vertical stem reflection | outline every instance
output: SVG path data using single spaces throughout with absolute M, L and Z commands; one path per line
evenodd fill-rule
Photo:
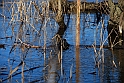
M 22 83 L 24 83 L 24 62 L 23 60 L 22 69 L 22 74 L 21 72 L 22 78 Z
M 79 83 L 80 71 L 79 72 L 80 68 L 79 70 L 80 64 L 80 48 L 78 47 L 76 47 L 76 83 Z

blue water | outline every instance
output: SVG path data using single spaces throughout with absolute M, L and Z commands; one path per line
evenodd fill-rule
M 109 17 L 105 15 L 103 16 L 104 26 L 103 28 L 102 26 L 102 22 L 101 20 L 97 26 L 96 23 L 95 14 L 89 14 L 83 13 L 81 14 L 80 29 L 80 48 L 76 51 L 75 45 L 75 41 L 76 21 L 76 15 L 71 13 L 70 18 L 69 25 L 63 37 L 65 38 L 70 45 L 69 49 L 64 51 L 63 52 L 62 67 L 63 73 L 63 77 L 61 74 L 61 69 L 62 68 L 58 67 L 56 71 L 59 74 L 57 75 L 59 79 L 57 82 L 60 83 L 122 83 L 124 82 L 123 78 L 124 76 L 123 71 L 124 73 L 124 61 L 123 63 L 124 55 L 124 50 L 122 49 L 116 49 L 112 51 L 109 49 L 104 49 L 104 60 L 105 60 L 104 64 L 100 64 L 99 68 L 95 66 L 95 59 L 94 61 L 95 56 L 94 49 L 92 48 L 86 47 L 83 45 L 93 45 L 96 40 L 96 45 L 101 45 L 100 41 L 105 41 L 104 45 L 108 45 L 107 36 L 107 23 L 109 19 Z M 20 47 L 20 44 L 17 45 L 15 49 L 12 49 L 12 48 L 15 43 L 15 39 L 17 36 L 17 32 L 19 25 L 18 21 L 15 26 L 15 35 L 13 35 L 12 30 L 12 26 L 9 24 L 11 19 L 10 13 L 12 12 L 7 10 L 3 12 L 3 8 L 0 8 L 0 13 L 6 15 L 6 17 L 10 17 L 9 18 L 4 19 L 1 15 L 0 18 L 0 26 L 1 24 L 0 31 L 0 44 L 5 44 L 5 49 L 1 48 L 0 49 L 0 80 L 5 80 L 4 83 L 14 83 L 18 82 L 20 83 L 22 82 L 21 78 L 21 73 L 15 76 L 13 76 L 11 80 L 6 80 L 5 79 L 8 77 L 10 70 L 16 68 L 19 63 L 20 63 L 22 59 L 25 63 L 24 71 L 25 70 L 29 70 L 25 72 L 24 73 L 24 78 L 25 83 L 27 83 L 38 80 L 37 81 L 36 83 L 45 83 L 48 75 L 47 67 L 49 66 L 49 62 L 48 57 L 51 55 L 49 54 L 55 51 L 52 47 L 48 47 L 47 51 L 46 52 L 42 49 L 36 49 L 32 48 L 23 50 L 24 49 Z M 25 35 L 26 39 L 24 39 L 26 43 L 30 43 L 32 45 L 38 45 L 43 46 L 44 44 L 44 29 L 43 27 L 40 33 L 40 36 L 37 35 L 37 31 L 34 31 L 31 26 L 26 26 L 29 28 L 30 34 L 31 35 Z M 46 45 L 49 46 L 52 44 L 52 39 L 53 37 L 56 33 L 58 29 L 58 24 L 56 23 L 54 19 L 50 19 L 46 27 Z M 39 31 L 41 27 L 41 26 L 40 22 L 35 22 L 34 18 L 32 17 L 31 19 L 35 26 L 35 29 Z M 19 71 L 14 72 L 13 75 L 22 71 L 21 70 L 22 66 L 20 66 L 18 70 Z M 103 40 L 100 39 L 100 34 L 102 30 L 103 36 Z M 44 52 L 46 56 L 46 62 L 44 59 Z M 37 67 L 36 69 L 30 70 L 28 69 L 34 68 Z M 67 20 L 67 19 L 65 15 L 65 24 Z M 24 34 L 25 32 L 26 34 L 27 28 L 26 27 Z M 99 47 L 95 50 L 99 51 Z M 5 38 L 7 37 L 11 37 L 12 35 L 12 38 Z M 72 78 L 70 79 L 71 74 L 72 74 Z M 113 60 L 115 64 L 114 66 L 113 64 Z M 11 49 L 13 50 L 10 54 Z M 58 60 L 55 59 L 57 62 Z M 56 65 L 58 66 L 61 64 Z M 54 56 L 53 59 L 54 60 Z

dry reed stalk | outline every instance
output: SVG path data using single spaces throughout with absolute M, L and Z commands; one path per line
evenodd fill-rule
M 73 69 L 72 71 L 73 67 L 73 63 L 70 68 L 70 80 L 72 77 L 72 73 Z
M 105 43 L 110 36 L 113 31 L 115 31 L 113 28 L 111 31 L 105 39 L 104 38 L 103 29 L 104 31 L 104 22 L 102 19 L 102 26 L 100 34 L 100 41 L 101 39 L 100 43 L 100 47 L 98 51 L 96 49 L 96 36 L 94 36 L 94 40 L 95 38 L 93 46 L 95 55 L 95 60 L 94 58 L 95 62 L 96 66 L 97 65 L 98 68 L 100 68 L 100 64 L 103 63 L 104 63 L 104 51 L 103 47 Z M 113 49 L 113 47 L 117 45 L 119 43 L 123 41 L 124 40 L 121 40 L 117 42 L 116 43 L 116 39 L 119 37 L 117 35 L 112 43 L 110 39 L 111 46 L 110 44 L 111 48 L 112 51 Z M 113 54 L 113 58 L 112 62 L 115 68 L 116 66 L 117 68 L 115 61 L 114 60 L 114 56 Z M 115 32 L 116 34 L 118 33 L 116 32 Z M 104 71 L 104 69 L 101 70 Z M 99 59 L 97 58 L 100 57 Z M 98 63 L 96 63 L 96 62 L 97 62 Z
M 104 63 L 104 48 L 103 47 L 108 38 L 110 35 L 108 35 L 106 39 L 104 39 L 104 34 L 103 34 L 103 31 L 104 31 L 104 20 L 102 20 L 102 26 L 100 30 L 100 48 L 99 48 L 99 51 L 96 50 L 96 36 L 94 36 L 94 39 L 95 39 L 94 44 L 93 44 L 94 52 L 95 52 L 95 59 L 94 60 L 95 60 L 95 65 L 97 65 L 99 67 L 100 64 L 99 63 Z M 98 26 L 97 26 L 98 27 Z M 96 30 L 97 30 L 97 29 Z M 96 31 L 97 32 L 97 31 Z M 100 57 L 100 58 L 99 58 Z
M 111 48 L 112 52 L 112 63 L 115 68 L 117 68 L 117 66 L 114 60 L 115 59 L 114 54 L 113 48 Z
M 95 61 L 95 65 L 97 65 L 98 61 L 98 55 L 96 47 L 96 39 L 97 41 L 96 37 L 97 38 L 98 26 L 96 26 L 96 33 L 94 35 L 94 44 L 92 44 L 92 45 L 94 49 L 95 56 L 94 61 Z
M 61 52 L 59 50 L 58 55 L 58 62 L 61 63 Z
M 16 72 L 18 69 L 23 63 L 22 60 L 19 65 L 15 68 L 12 70 L 11 69 L 8 77 L 9 79 L 15 71 Z
M 22 78 L 21 76 L 22 82 L 23 83 L 24 83 L 24 65 L 25 65 L 23 60 L 22 67 L 22 73 L 21 74 Z
M 80 0 L 77 0 L 77 15 L 76 20 L 77 18 L 76 29 L 76 47 L 79 47 L 80 43 Z
M 48 1 L 44 1 L 43 0 L 42 5 L 43 3 L 42 12 L 44 16 L 44 20 L 43 31 L 44 35 L 43 33 L 44 37 L 44 60 L 46 60 L 46 49 L 47 35 L 47 29 L 46 31 L 47 24 L 49 21 L 49 5 Z M 35 5 L 36 8 L 39 12 L 40 14 L 40 11 L 38 7 L 36 6 Z
M 63 61 L 62 63 L 63 55 L 63 43 L 61 38 L 61 52 L 60 50 L 61 56 L 60 54 L 61 58 L 61 75 L 63 78 Z
M 104 49 L 103 46 L 105 41 L 106 43 L 106 40 L 104 40 L 104 36 L 103 32 L 104 28 L 104 20 L 102 20 L 102 25 L 100 33 L 100 44 L 101 46 L 100 47 L 101 49 L 100 48 L 99 53 L 101 57 L 102 63 L 104 63 Z M 100 52 L 101 51 L 101 54 Z

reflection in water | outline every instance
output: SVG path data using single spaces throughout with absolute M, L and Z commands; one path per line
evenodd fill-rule
M 56 81 L 55 77 L 56 78 L 57 65 L 57 58 L 54 58 L 50 60 L 49 65 L 50 68 L 48 70 L 48 78 L 47 81 L 48 79 L 47 83 L 55 83 Z
M 71 65 L 73 61 L 69 60 L 75 57 L 72 56 L 75 55 L 76 57 L 76 75 L 72 76 L 72 82 L 73 83 L 82 83 L 83 80 L 84 82 L 85 83 L 124 83 L 124 59 L 124 50 L 120 49 L 115 49 L 113 52 L 114 57 L 115 55 L 115 62 L 117 66 L 117 68 L 113 67 L 112 64 L 112 56 L 108 56 L 112 54 L 111 53 L 110 51 L 106 54 L 105 55 L 105 61 L 106 61 L 105 65 L 103 64 L 101 69 L 102 69 L 100 73 L 102 74 L 100 79 L 102 79 L 100 82 L 97 73 L 94 68 L 94 64 L 93 60 L 92 55 L 94 56 L 94 53 L 92 48 L 87 48 L 89 47 L 84 48 L 84 47 L 75 48 L 75 53 L 74 55 L 73 43 L 72 38 L 75 38 L 73 33 L 75 33 L 75 30 L 73 30 L 75 26 L 74 20 L 75 16 L 76 15 L 71 15 L 71 23 L 69 28 L 67 28 L 66 37 L 67 40 L 71 45 L 68 50 L 63 52 L 63 60 L 64 72 L 65 80 L 63 83 L 68 80 L 69 76 L 68 71 L 69 73 L 70 67 L 70 63 Z M 42 83 L 44 82 L 41 78 L 42 76 L 46 76 L 46 72 L 45 74 L 42 70 L 44 68 L 43 63 L 46 65 L 48 64 L 48 66 L 45 66 L 45 69 L 49 68 L 48 69 L 48 73 L 47 73 L 49 77 L 47 80 L 48 83 L 53 83 L 59 80 L 60 73 L 59 73 L 56 71 L 60 69 L 60 64 L 58 64 L 58 60 L 57 57 L 52 57 L 54 58 L 50 60 L 49 63 L 45 63 L 43 56 L 44 51 L 41 51 L 41 49 L 37 50 L 32 48 L 33 49 L 30 49 L 26 55 L 27 55 L 25 62 L 25 68 L 31 69 L 31 67 L 33 71 L 31 72 L 29 71 L 22 73 L 22 82 L 26 81 L 28 81 L 24 83 L 28 83 L 31 81 L 41 81 Z M 12 65 L 14 69 L 18 63 L 19 59 L 20 61 L 20 56 L 17 56 L 17 54 L 21 55 L 21 51 L 20 51 L 17 49 L 12 55 L 11 53 L 11 58 L 7 58 L 9 57 L 10 46 L 12 46 L 10 42 L 14 42 L 13 41 L 8 39 L 6 42 L 2 38 L 7 34 L 4 34 L 3 27 L 0 28 L 1 29 L 0 33 L 1 33 L 0 37 L 1 39 L 0 43 L 3 44 L 5 43 L 6 49 L 7 50 L 5 50 L 1 48 L 0 51 L 1 64 L 0 71 L 0 79 L 4 78 L 6 79 L 7 77 L 8 76 L 3 74 L 8 74 L 7 69 L 8 69 L 7 60 L 11 59 L 11 64 L 14 59 L 14 65 Z M 81 44 L 86 45 L 92 45 L 95 36 L 90 34 L 94 34 L 95 31 L 99 35 L 101 33 L 94 30 L 96 30 L 93 24 L 94 20 L 94 14 L 81 14 L 81 19 L 83 19 L 83 21 L 84 25 L 80 24 L 82 25 L 81 28 L 80 41 L 82 41 Z M 32 27 L 31 30 L 32 32 L 29 34 L 27 34 L 26 41 L 34 45 L 38 45 L 42 46 L 44 42 L 42 42 L 43 38 L 42 36 L 34 35 L 35 32 L 33 32 Z M 54 25 L 54 21 L 50 20 L 52 21 L 50 26 L 48 25 L 47 25 L 49 30 L 47 32 L 47 40 L 52 40 L 51 39 L 51 38 L 54 34 L 56 29 L 54 30 L 52 26 L 51 28 L 53 29 L 49 29 L 51 25 Z M 17 76 L 13 77 L 12 82 L 14 83 L 14 80 L 18 80 L 21 83 L 20 80 L 20 75 L 21 77 L 20 73 L 19 76 Z M 41 31 L 39 29 L 41 24 L 40 23 L 33 26 L 38 26 L 34 29 Z M 7 35 L 10 36 L 11 36 L 11 28 L 8 29 L 8 31 Z M 64 34 L 64 28 L 63 31 L 59 29 L 58 31 L 60 31 L 60 34 Z M 99 43 L 99 36 L 98 36 L 97 40 L 96 41 L 98 45 Z M 24 66 L 21 67 L 23 68 L 17 71 L 24 71 Z M 47 50 L 46 55 L 49 55 L 50 52 L 48 51 Z M 83 15 L 86 20 L 86 23 L 82 17 L 83 18 Z M 87 20 L 90 16 L 91 20 Z M 2 20 L 0 23 L 2 26 Z M 46 43 L 48 44 L 50 42 L 49 41 Z M 95 72 L 97 74 L 92 74 Z M 60 82 L 58 83 L 62 83 L 60 79 Z M 49 33 L 49 32 L 53 32 L 54 33 Z M 73 78 L 74 76 L 77 78 Z M 9 14 L 6 15 L 9 16 Z M 100 28 L 97 29 L 100 30 Z M 5 68 L 4 66 L 5 63 Z M 6 73 L 5 71 L 6 68 Z M 83 76 L 85 77 L 80 77 Z M 81 62 L 80 60 L 81 58 Z M 38 65 L 38 69 L 37 67 Z M 25 79 L 24 77 L 25 75 Z
M 79 83 L 80 82 L 79 78 L 80 76 L 80 67 L 79 69 L 80 65 L 80 48 L 78 47 L 76 47 L 76 83 Z
M 119 70 L 119 78 L 120 82 L 118 83 L 124 83 L 124 49 L 114 49 L 113 52 L 116 58 L 117 58 L 117 62 L 116 62 L 118 66 L 117 66 Z
M 102 71 L 101 70 L 100 75 L 101 83 L 124 83 L 124 78 L 123 80 L 124 76 L 124 60 L 123 62 L 124 56 L 123 57 L 124 53 L 124 50 L 122 49 L 114 49 L 112 50 L 104 49 L 105 51 L 105 62 L 102 68 L 104 68 L 104 72 Z

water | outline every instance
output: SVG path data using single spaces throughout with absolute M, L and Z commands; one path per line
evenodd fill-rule
M 60 64 L 57 57 L 53 55 L 55 50 L 53 48 L 55 47 L 50 46 L 52 43 L 52 38 L 58 30 L 58 26 L 54 19 L 50 19 L 47 24 L 46 29 L 46 34 L 47 40 L 46 40 L 48 48 L 46 52 L 41 48 L 38 49 L 32 48 L 29 49 L 21 47 L 21 44 L 18 44 L 13 50 L 12 48 L 15 43 L 15 37 L 17 37 L 17 35 L 13 35 L 12 31 L 12 27 L 9 23 L 11 19 L 10 15 L 11 11 L 7 12 L 6 10 L 4 13 L 9 18 L 5 19 L 4 20 L 2 16 L 0 16 L 0 26 L 1 24 L 0 31 L 0 44 L 5 44 L 5 49 L 1 48 L 0 49 L 0 80 L 3 80 L 3 83 L 14 83 L 19 82 L 19 83 L 23 82 L 28 83 L 44 83 L 46 82 L 51 83 L 55 82 L 62 83 L 122 83 L 124 82 L 123 77 L 124 79 L 124 64 L 123 60 L 124 56 L 124 50 L 122 49 L 116 49 L 112 50 L 108 49 L 102 49 L 100 50 L 100 54 L 104 53 L 104 64 L 102 63 L 98 66 L 95 65 L 95 56 L 96 54 L 91 46 L 95 44 L 97 45 L 101 45 L 100 41 L 104 42 L 105 41 L 104 45 L 108 45 L 107 36 L 107 28 L 106 30 L 108 19 L 109 21 L 109 17 L 105 15 L 103 15 L 104 23 L 101 20 L 98 25 L 97 27 L 96 23 L 95 14 L 90 14 L 82 13 L 81 16 L 80 44 L 80 48 L 78 49 L 75 48 L 75 34 L 76 20 L 76 16 L 75 14 L 71 14 L 69 25 L 63 37 L 65 38 L 70 45 L 69 49 L 68 50 L 64 50 L 62 54 L 63 55 L 62 64 Z M 40 33 L 40 36 L 37 35 L 37 31 L 35 31 L 28 25 L 27 27 L 29 27 L 30 35 L 29 34 L 25 36 L 25 43 L 30 43 L 28 44 L 39 46 L 37 45 L 43 46 L 44 44 L 44 29 L 43 27 Z M 22 75 L 22 65 L 20 66 L 19 67 L 17 71 L 12 74 L 12 75 L 16 75 L 11 78 L 12 79 L 7 79 L 10 72 L 10 70 L 14 70 L 21 62 L 22 61 L 26 62 L 25 63 L 24 70 L 24 75 Z M 40 31 L 41 25 L 38 21 L 36 22 L 32 16 L 31 21 L 32 25 L 34 21 L 35 30 Z M 19 23 L 17 22 L 15 26 L 15 34 L 17 34 L 16 32 L 18 31 Z M 3 8 L 0 8 L 0 13 L 3 14 Z M 98 61 L 101 62 L 101 54 L 98 58 Z M 101 33 L 103 34 L 103 39 L 99 38 Z M 97 54 L 100 48 L 96 48 Z M 44 55 L 46 55 L 46 62 L 44 59 Z M 24 33 L 29 30 L 26 28 Z M 85 46 L 90 44 L 90 47 Z M 65 22 L 67 20 L 65 15 Z M 104 24 L 104 27 L 100 25 Z M 35 14 L 37 14 L 36 11 Z M 51 32 L 53 33 L 48 33 Z M 6 38 L 9 37 L 11 38 Z

